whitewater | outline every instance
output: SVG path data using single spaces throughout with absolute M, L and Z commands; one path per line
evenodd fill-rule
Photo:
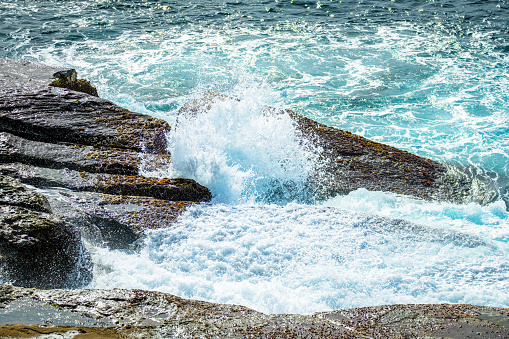
M 32 2 L 4 1 L 0 5 L 0 58 L 23 59 L 74 69 L 98 87 L 99 95 L 131 110 L 166 119 L 173 128 L 167 136 L 172 162 L 165 167 L 141 174 L 157 177 L 188 177 L 210 188 L 213 202 L 189 208 L 171 228 L 149 231 L 134 250 L 115 250 L 89 244 L 94 264 L 94 277 L 90 288 L 139 288 L 167 292 L 186 298 L 244 305 L 265 313 L 308 313 L 342 308 L 403 303 L 466 303 L 509 308 L 509 217 L 506 188 L 509 150 L 509 9 L 505 1 L 263 1 L 249 2 L 115 1 L 79 1 L 57 2 L 45 0 Z M 288 115 L 268 116 L 262 113 L 266 105 L 289 108 L 316 121 L 441 162 L 463 165 L 488 173 L 500 186 L 499 198 L 486 205 L 428 201 L 392 193 L 360 190 L 325 200 L 316 200 L 305 191 L 306 175 L 316 167 L 320 150 L 304 146 Z M 180 108 L 190 100 L 201 96 L 209 90 L 240 99 L 222 101 L 193 119 L 178 114 Z

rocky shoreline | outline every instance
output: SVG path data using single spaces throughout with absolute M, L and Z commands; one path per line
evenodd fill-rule
M 0 60 L 0 276 L 19 287 L 0 285 L 0 338 L 41 337 L 50 333 L 70 337 L 234 337 L 391 338 L 429 337 L 465 338 L 471 335 L 484 338 L 509 338 L 509 310 L 469 305 L 394 305 L 319 313 L 307 316 L 293 315 L 266 315 L 240 306 L 216 304 L 182 299 L 168 294 L 134 290 L 60 290 L 87 286 L 92 277 L 91 261 L 83 240 L 112 248 L 132 248 L 147 229 L 169 227 L 188 206 L 211 201 L 212 195 L 208 189 L 193 180 L 184 178 L 157 178 L 141 175 L 169 165 L 171 158 L 166 146 L 166 135 L 171 127 L 163 120 L 129 111 L 97 96 L 97 90 L 86 80 L 77 78 L 77 72 L 30 63 Z M 308 180 L 308 188 L 317 200 L 344 194 L 361 187 L 410 195 L 425 199 L 487 203 L 496 198 L 498 192 L 492 183 L 469 174 L 467 170 L 438 163 L 356 135 L 320 124 L 290 111 L 267 107 L 265 114 L 289 114 L 302 136 L 303 144 L 320 150 L 320 166 Z M 181 114 L 188 116 L 205 113 L 215 102 L 232 99 L 207 92 L 202 99 L 191 101 L 182 107 Z
M 322 312 L 309 315 L 266 315 L 242 306 L 211 303 L 184 299 L 168 294 L 148 291 L 115 289 L 111 290 L 58 290 L 39 290 L 0 285 L 0 338 L 37 337 L 49 334 L 79 338 L 459 338 L 509 338 L 509 309 L 466 305 L 439 304 L 435 305 L 394 305 Z

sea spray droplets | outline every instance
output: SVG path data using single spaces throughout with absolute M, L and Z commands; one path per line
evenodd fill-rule
M 309 199 L 306 193 L 305 183 L 314 161 L 314 154 L 306 150 L 299 140 L 299 135 L 295 128 L 292 120 L 286 113 L 278 114 L 269 113 L 266 109 L 264 89 L 248 88 L 249 92 L 240 93 L 243 99 L 216 97 L 203 104 L 208 110 L 201 109 L 195 114 L 180 114 L 177 125 L 169 137 L 169 144 L 174 170 L 180 176 L 192 178 L 211 189 L 216 201 L 233 203 L 251 201 L 262 201 L 278 203 L 285 203 L 289 201 L 304 201 Z

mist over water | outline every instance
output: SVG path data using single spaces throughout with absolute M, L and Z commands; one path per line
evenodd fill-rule
M 288 108 L 317 121 L 439 161 L 473 166 L 507 182 L 509 146 L 509 10 L 505 1 L 257 1 L 249 2 L 113 1 L 5 1 L 0 4 L 0 58 L 23 59 L 74 68 L 98 87 L 99 95 L 132 110 L 163 118 L 173 127 L 168 137 L 172 164 L 146 175 L 191 177 L 212 190 L 214 204 L 192 207 L 172 228 L 149 232 L 139 251 L 131 252 L 92 248 L 95 265 L 93 287 L 108 288 L 120 287 L 153 289 L 202 300 L 242 304 L 267 313 L 306 313 L 341 308 L 393 303 L 450 302 L 509 307 L 509 214 L 502 199 L 485 206 L 423 201 L 395 194 L 360 190 L 324 201 L 313 201 L 305 190 L 305 178 L 316 166 L 317 151 L 304 146 L 288 115 L 268 116 L 262 111 L 265 105 Z M 241 100 L 227 99 L 194 116 L 178 116 L 178 109 L 189 100 L 200 97 L 209 90 Z

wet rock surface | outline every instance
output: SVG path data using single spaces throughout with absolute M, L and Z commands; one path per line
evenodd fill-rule
M 90 259 L 87 252 L 84 248 L 80 235 L 73 226 L 57 215 L 40 212 L 21 207 L 9 205 L 0 205 L 0 265 L 3 278 L 18 285 L 29 287 L 47 288 L 81 286 L 86 285 L 91 279 Z
M 172 201 L 193 201 L 198 202 L 211 200 L 211 193 L 207 188 L 190 179 L 177 178 L 173 179 L 163 178 L 164 179 L 150 178 L 139 175 L 118 175 L 103 173 L 94 173 L 82 172 L 65 169 L 56 169 L 34 166 L 18 163 L 0 165 L 0 173 L 6 175 L 16 178 L 25 183 L 40 187 L 62 187 L 80 191 L 88 191 L 108 194 L 140 196 L 150 197 Z
M 48 86 L 52 80 L 53 69 L 48 69 L 32 63 L 17 63 L 9 68 L 7 60 L 0 63 L 0 72 L 7 72 L 0 76 L 0 124 L 2 131 L 33 140 L 53 143 L 66 142 L 79 145 L 111 147 L 129 149 L 139 152 L 143 151 L 151 153 L 166 153 L 166 141 L 165 134 L 170 128 L 165 121 L 144 114 L 136 113 L 120 107 L 107 100 L 92 95 L 63 88 Z
M 386 191 L 413 196 L 425 199 L 447 200 L 459 203 L 477 202 L 483 204 L 493 201 L 498 195 L 497 189 L 487 175 L 480 175 L 475 171 L 457 166 L 439 163 L 384 144 L 379 143 L 349 132 L 324 125 L 289 110 L 270 107 L 265 107 L 263 113 L 269 115 L 288 114 L 294 122 L 296 128 L 300 133 L 301 143 L 313 153 L 318 153 L 318 160 L 312 175 L 308 179 L 308 188 L 318 200 L 326 199 L 338 195 L 346 194 L 360 188 L 376 191 Z M 191 100 L 182 107 L 179 113 L 186 116 L 193 116 L 206 113 L 216 103 L 228 100 L 237 100 L 217 93 L 207 92 L 200 98 Z
M 60 144 L 41 142 L 25 139 L 9 133 L 0 132 L 0 161 L 6 163 L 15 162 L 19 162 L 36 166 L 61 169 L 65 168 L 84 172 L 133 175 L 137 175 L 140 169 L 141 164 L 150 162 L 151 166 L 164 165 L 168 165 L 170 156 L 166 155 L 138 153 L 130 150 L 89 146 Z
M 36 211 L 50 213 L 51 211 L 50 206 L 46 198 L 42 195 L 37 193 L 23 185 L 20 181 L 13 178 L 0 175 L 0 206 L 4 205 L 22 207 Z
M 136 247 L 137 240 L 141 238 L 146 230 L 170 227 L 177 221 L 179 215 L 195 202 L 161 200 L 148 197 L 111 195 L 89 192 L 81 192 L 60 188 L 44 189 L 54 214 L 66 215 L 68 220 L 79 228 L 86 239 L 92 244 L 117 249 L 131 249 Z
M 0 284 L 0 335 L 35 332 L 32 337 L 45 333 L 67 333 L 71 338 L 80 334 L 100 333 L 98 327 L 107 335 L 114 337 L 167 337 L 190 338 L 204 337 L 217 338 L 456 338 L 507 338 L 509 334 L 509 309 L 464 305 L 439 304 L 435 305 L 397 305 L 370 307 L 319 313 L 308 315 L 266 315 L 242 306 L 218 304 L 184 299 L 169 294 L 139 290 L 45 290 L 26 289 Z M 21 319 L 23 324 L 14 326 L 9 319 Z

